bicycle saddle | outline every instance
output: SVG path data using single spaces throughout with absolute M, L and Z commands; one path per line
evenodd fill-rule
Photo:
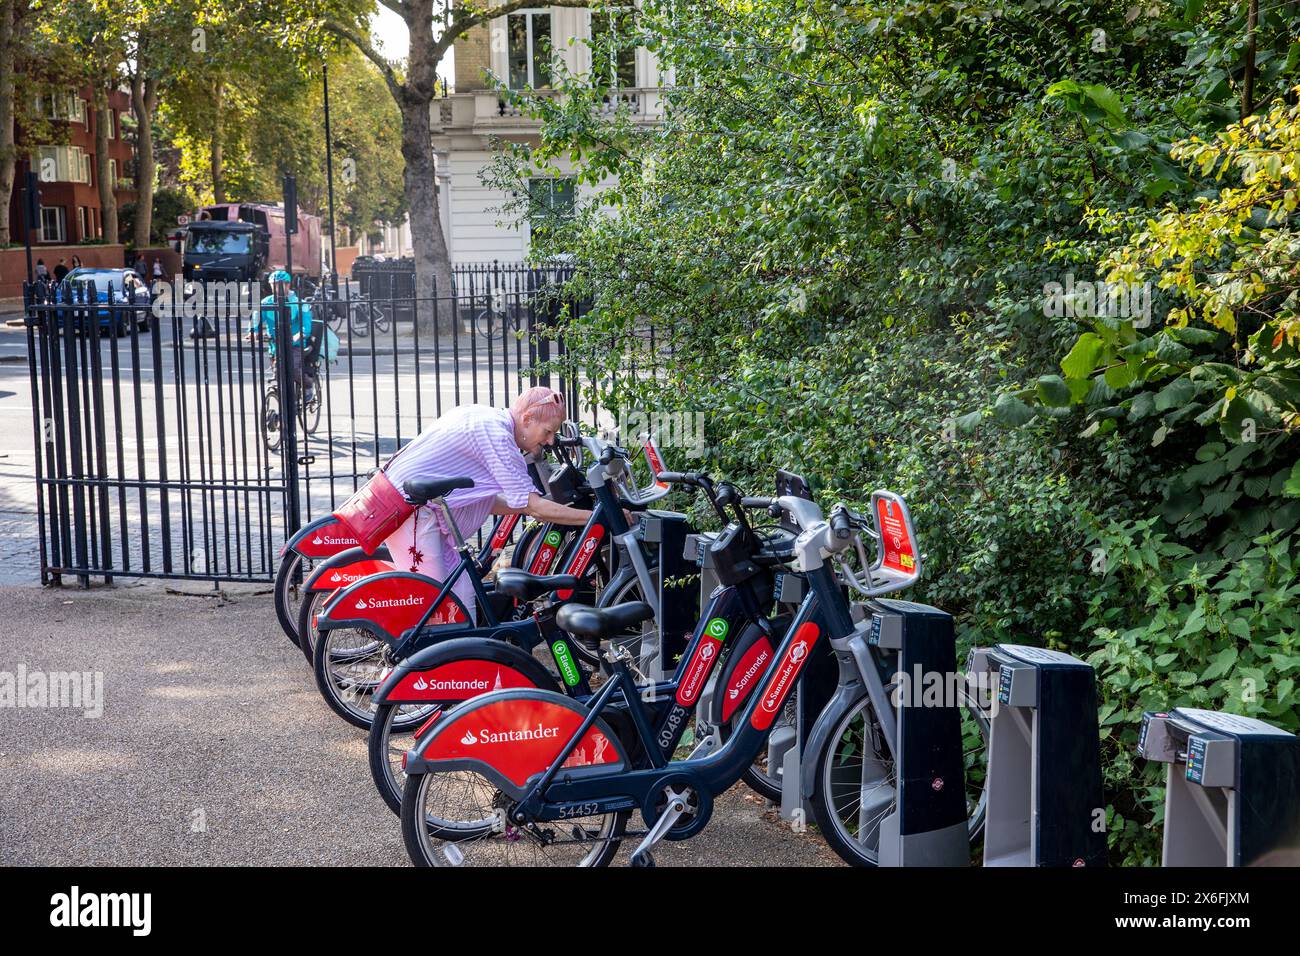
M 439 477 L 423 479 L 411 479 L 404 482 L 402 490 L 410 503 L 420 506 L 432 499 L 442 497 L 452 490 L 473 487 L 475 482 L 467 477 Z
M 519 569 L 502 569 L 496 575 L 496 591 L 523 601 L 530 601 L 556 590 L 569 590 L 576 589 L 579 583 L 576 576 L 564 574 L 552 575 L 535 575 Z
M 653 609 L 645 602 L 633 601 L 602 609 L 576 604 L 565 604 L 557 613 L 556 622 L 558 626 L 572 635 L 597 640 L 605 639 L 653 617 Z

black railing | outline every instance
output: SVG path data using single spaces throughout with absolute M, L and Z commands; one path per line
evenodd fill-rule
M 25 288 L 36 458 L 37 506 L 43 583 L 57 576 L 134 576 L 265 582 L 274 576 L 280 547 L 291 530 L 342 502 L 389 456 L 448 408 L 471 402 L 504 406 L 522 386 L 538 381 L 562 388 L 577 411 L 578 387 L 532 370 L 564 349 L 553 328 L 561 309 L 580 310 L 583 305 L 560 298 L 565 271 L 498 265 L 457 269 L 455 295 L 430 297 L 361 295 L 354 284 L 341 283 L 337 300 L 326 287 L 305 298 L 313 312 L 313 334 L 300 344 L 305 358 L 300 379 L 271 361 L 269 336 L 249 336 L 264 308 L 287 318 L 292 305 L 257 303 L 259 289 L 246 289 L 242 297 L 214 296 L 214 286 L 192 286 L 197 296 L 151 298 L 142 290 L 134 298 L 84 283 Z M 582 408 L 582 418 L 595 422 L 595 410 Z M 294 330 L 292 318 L 276 326 Z

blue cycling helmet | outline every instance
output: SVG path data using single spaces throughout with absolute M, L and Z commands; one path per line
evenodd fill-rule
M 272 273 L 269 280 L 272 284 L 281 282 L 288 283 L 292 282 L 290 274 L 286 271 L 281 269 Z

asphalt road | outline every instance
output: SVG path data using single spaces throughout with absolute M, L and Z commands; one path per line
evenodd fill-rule
M 407 865 L 398 822 L 372 789 L 363 734 L 336 718 L 320 699 L 299 652 L 276 629 L 270 593 L 245 585 L 217 597 L 198 584 L 182 588 L 191 594 L 170 594 L 154 583 L 87 590 L 0 586 L 0 673 L 64 671 L 103 673 L 102 717 L 86 718 L 78 708 L 0 709 L 0 865 Z M 662 844 L 655 854 L 658 865 L 823 866 L 840 863 L 814 832 L 796 833 L 740 784 L 719 800 L 709 828 L 689 842 Z

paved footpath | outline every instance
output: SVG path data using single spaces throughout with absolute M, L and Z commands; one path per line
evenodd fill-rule
M 0 587 L 0 673 L 64 671 L 103 672 L 103 716 L 89 720 L 73 709 L 0 709 L 0 865 L 46 864 L 193 865 L 407 865 L 398 822 L 376 796 L 367 770 L 365 737 L 333 715 L 320 699 L 301 655 L 276 628 L 270 592 L 247 586 L 215 596 L 201 584 L 177 585 L 186 595 L 169 594 L 162 585 L 122 582 L 112 588 Z M 740 784 L 719 800 L 709 829 L 691 842 L 662 844 L 655 857 L 660 865 L 835 866 L 839 861 L 813 832 L 797 834 Z

